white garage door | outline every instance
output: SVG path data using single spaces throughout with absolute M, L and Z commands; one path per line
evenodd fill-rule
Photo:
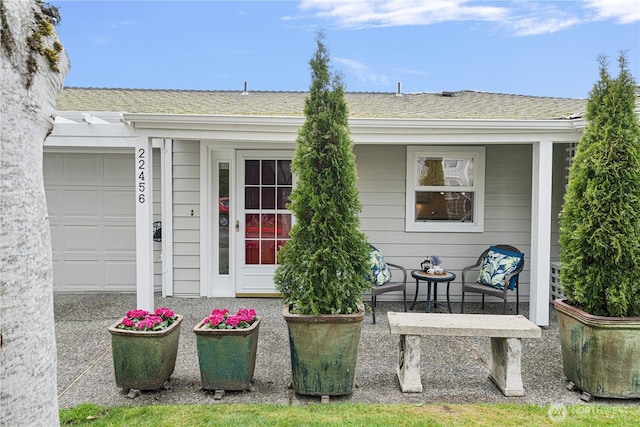
M 44 178 L 52 236 L 54 271 L 54 291 L 65 292 L 96 292 L 135 291 L 135 209 L 133 189 L 134 179 L 133 154 L 116 154 L 44 153 Z

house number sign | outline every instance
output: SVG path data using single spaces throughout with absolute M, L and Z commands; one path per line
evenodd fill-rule
M 137 201 L 141 204 L 145 204 L 147 198 L 147 194 L 146 190 L 147 186 L 146 180 L 147 176 L 147 152 L 145 148 L 137 148 L 137 168 L 136 172 L 137 178 Z

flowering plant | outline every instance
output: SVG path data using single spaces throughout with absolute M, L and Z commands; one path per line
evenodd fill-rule
M 177 320 L 177 317 L 173 311 L 168 308 L 164 307 L 155 310 L 155 312 L 151 313 L 145 310 L 139 309 L 128 311 L 117 327 L 118 329 L 144 331 L 157 331 L 165 329 Z
M 237 310 L 239 311 L 234 315 L 230 315 L 229 310 L 225 308 L 221 310 L 217 309 L 212 310 L 211 314 L 203 320 L 203 327 L 213 329 L 242 329 L 249 328 L 257 319 L 255 310 L 245 308 Z
M 430 255 L 430 259 L 432 266 L 440 266 L 442 262 L 442 258 L 440 256 L 436 255 L 432 255 L 431 257 Z

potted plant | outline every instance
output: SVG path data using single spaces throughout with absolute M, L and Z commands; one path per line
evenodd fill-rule
M 357 187 L 355 159 L 349 134 L 348 117 L 342 81 L 329 67 L 329 55 L 320 32 L 317 38 L 317 48 L 310 62 L 312 77 L 309 95 L 305 101 L 304 111 L 306 119 L 298 133 L 296 149 L 292 163 L 292 170 L 297 176 L 296 185 L 290 197 L 289 209 L 293 212 L 297 221 L 291 231 L 291 238 L 278 253 L 278 266 L 274 278 L 276 288 L 283 296 L 283 314 L 288 326 L 294 389 L 298 394 L 327 396 L 348 394 L 353 391 L 356 360 L 362 322 L 364 318 L 363 291 L 372 288 L 366 277 L 370 273 L 368 265 L 369 247 L 366 237 L 359 229 L 359 213 L 361 209 Z
M 640 398 L 640 251 L 640 133 L 638 118 L 634 111 L 637 95 L 635 82 L 629 71 L 625 54 L 621 53 L 619 59 L 620 73 L 616 79 L 608 74 L 606 56 L 599 57 L 600 78 L 590 93 L 586 115 L 587 123 L 570 170 L 568 186 L 560 218 L 560 282 L 562 291 L 567 297 L 553 301 L 558 314 L 564 373 L 572 384 L 584 392 L 583 399 L 588 400 L 593 396 L 611 398 Z
M 254 309 L 240 309 L 234 316 L 226 309 L 215 309 L 197 325 L 193 329 L 196 339 L 202 386 L 204 390 L 249 390 L 255 368 L 260 320 Z
M 143 310 L 129 310 L 123 319 L 108 327 L 112 340 L 112 350 L 116 384 L 126 392 L 131 389 L 136 390 L 156 390 L 163 386 L 174 371 L 177 354 L 180 331 L 180 325 L 184 317 L 176 314 L 167 307 L 156 309 L 153 313 Z

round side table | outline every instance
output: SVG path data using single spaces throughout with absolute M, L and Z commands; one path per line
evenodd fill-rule
M 426 313 L 430 312 L 433 304 L 434 308 L 439 305 L 445 305 L 437 301 L 437 289 L 438 283 L 447 283 L 446 295 L 447 297 L 447 307 L 450 314 L 452 311 L 450 302 L 449 291 L 451 281 L 455 280 L 456 276 L 454 273 L 446 270 L 441 274 L 429 274 L 422 270 L 413 270 L 410 275 L 416 279 L 416 290 L 413 302 L 409 310 L 413 310 L 417 300 L 420 282 L 422 281 L 427 283 L 427 290 Z M 432 283 L 434 291 L 433 296 L 433 302 L 431 299 L 431 291 Z

